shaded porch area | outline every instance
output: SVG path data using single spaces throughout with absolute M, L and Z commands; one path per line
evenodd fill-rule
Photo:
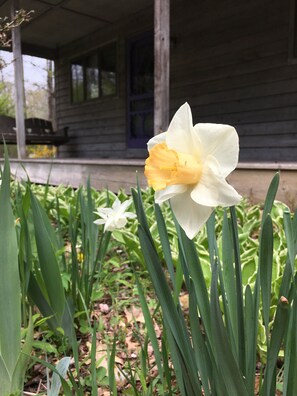
M 23 179 L 27 180 L 27 174 L 32 182 L 36 183 L 45 184 L 48 180 L 51 185 L 70 185 L 74 187 L 78 187 L 87 183 L 88 177 L 90 177 L 92 187 L 99 189 L 107 188 L 112 191 L 117 192 L 120 188 L 129 193 L 131 187 L 135 186 L 137 174 L 142 187 L 146 187 L 146 180 L 143 173 L 144 165 L 144 160 L 126 159 L 31 159 L 26 159 L 22 160 L 10 159 L 11 172 L 18 180 Z M 248 198 L 253 204 L 264 200 L 270 181 L 276 172 L 280 170 L 280 184 L 277 196 L 277 199 L 287 204 L 292 210 L 297 208 L 297 163 L 239 163 L 235 171 L 229 176 L 228 180 L 236 189 L 240 194 Z M 4 164 L 1 159 L 0 164 Z

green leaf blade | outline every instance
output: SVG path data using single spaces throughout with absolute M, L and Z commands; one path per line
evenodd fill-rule
M 260 255 L 259 259 L 260 275 L 260 283 L 262 295 L 263 314 L 263 318 L 266 331 L 267 341 L 269 338 L 269 318 L 270 312 L 271 290 L 272 273 L 273 257 L 273 229 L 271 217 L 270 215 L 267 215 L 266 219 L 263 224 L 261 238 Z
M 20 352 L 21 334 L 21 294 L 18 263 L 18 246 L 13 214 L 10 201 L 10 170 L 7 155 L 6 157 L 0 193 L 0 275 L 0 314 L 1 318 L 0 323 L 0 353 L 5 363 L 9 375 L 12 376 Z
M 58 262 L 55 253 L 54 247 L 57 247 L 57 243 L 51 226 L 48 219 L 36 197 L 31 193 L 32 208 L 36 242 L 40 267 L 51 307 L 56 316 L 58 322 L 61 324 L 65 306 L 65 296 Z

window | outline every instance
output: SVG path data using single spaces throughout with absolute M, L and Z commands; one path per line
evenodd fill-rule
M 102 97 L 110 96 L 116 94 L 116 46 L 114 42 L 113 44 L 103 47 L 98 50 L 88 54 L 80 59 L 71 62 L 72 103 L 77 103 Z

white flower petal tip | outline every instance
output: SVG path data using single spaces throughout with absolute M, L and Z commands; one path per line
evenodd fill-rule
M 100 225 L 104 224 L 104 232 L 111 231 L 118 229 L 124 228 L 127 223 L 127 219 L 132 219 L 136 217 L 136 213 L 128 212 L 126 211 L 131 204 L 132 203 L 132 199 L 127 200 L 122 203 L 116 198 L 111 208 L 98 208 L 94 213 L 101 217 L 101 218 L 94 221 L 95 224 Z
M 173 211 L 179 223 L 191 240 L 203 226 L 216 206 L 232 206 L 238 203 L 241 197 L 232 186 L 227 183 L 226 178 L 237 166 L 239 154 L 239 140 L 238 135 L 234 127 L 221 124 L 200 123 L 193 126 L 191 108 L 186 102 L 178 110 L 172 119 L 167 132 L 161 134 L 154 137 L 148 142 L 149 154 L 145 164 L 145 173 L 149 186 L 153 187 L 156 192 L 155 199 L 158 204 L 167 200 L 171 201 Z

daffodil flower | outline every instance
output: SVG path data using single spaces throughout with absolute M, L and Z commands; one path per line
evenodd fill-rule
M 94 223 L 99 225 L 104 224 L 104 231 L 111 231 L 122 228 L 126 225 L 128 219 L 135 218 L 136 214 L 126 211 L 131 204 L 132 203 L 132 199 L 127 200 L 121 204 L 120 199 L 116 198 L 111 208 L 98 208 L 95 213 L 102 218 L 94 221 Z
M 227 183 L 226 178 L 235 168 L 238 162 L 239 146 L 237 131 L 232 126 L 219 124 L 201 123 L 193 126 L 191 110 L 186 102 L 175 114 L 167 131 L 156 136 L 149 140 L 148 144 L 149 156 L 145 163 L 145 175 L 149 184 L 155 191 L 155 202 L 160 204 L 169 199 L 177 220 L 190 239 L 195 236 L 207 220 L 216 206 L 231 206 L 236 204 L 240 201 L 241 197 L 232 186 Z

